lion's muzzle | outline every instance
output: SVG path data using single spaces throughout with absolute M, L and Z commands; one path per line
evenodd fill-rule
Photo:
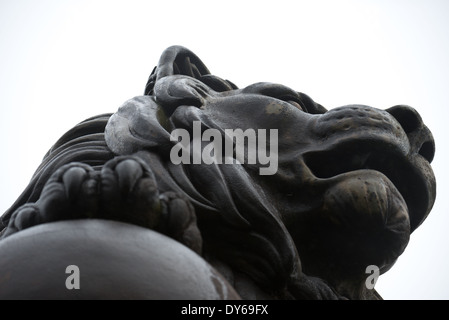
M 434 155 L 434 141 L 431 133 L 415 110 L 406 106 L 396 106 L 385 111 L 365 106 L 347 106 L 331 110 L 317 119 L 313 128 L 316 139 L 322 142 L 314 150 L 303 155 L 307 164 L 316 178 L 327 179 L 353 171 L 366 169 L 378 171 L 387 177 L 399 191 L 404 198 L 408 206 L 412 232 L 423 221 L 432 208 L 435 198 L 435 178 L 430 165 Z
M 419 115 L 414 109 L 404 106 L 397 106 L 385 111 L 365 106 L 348 106 L 330 110 L 326 113 L 315 117 L 311 127 L 316 143 L 312 148 L 303 153 L 304 164 L 310 169 L 310 186 L 324 190 L 320 212 L 320 221 L 327 220 L 330 225 L 321 227 L 334 235 L 334 241 L 341 244 L 343 237 L 349 249 L 341 253 L 347 262 L 354 253 L 359 259 L 366 256 L 365 263 L 375 262 L 388 268 L 402 252 L 407 244 L 410 233 L 422 223 L 432 208 L 435 198 L 435 178 L 430 166 L 434 153 L 434 142 L 431 134 Z M 327 243 L 325 247 L 333 247 Z M 335 250 L 332 254 L 338 255 Z

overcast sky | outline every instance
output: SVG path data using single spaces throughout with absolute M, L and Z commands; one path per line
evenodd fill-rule
M 161 1 L 0 0 L 0 182 L 0 212 L 5 212 L 26 186 L 45 153 L 60 136 L 80 121 L 97 114 L 115 111 L 127 99 L 142 94 L 147 78 L 165 48 L 177 44 L 185 46 L 197 54 L 214 74 L 229 79 L 241 87 L 260 81 L 278 82 L 305 93 L 329 109 L 348 104 L 364 104 L 383 109 L 399 104 L 407 104 L 417 109 L 434 135 L 437 147 L 433 166 L 437 179 L 437 199 L 433 211 L 423 225 L 413 233 L 409 245 L 394 267 L 379 279 L 376 288 L 385 299 L 449 299 L 448 225 L 449 181 L 448 163 L 449 157 L 448 115 L 449 85 L 449 0 L 327 1 L 261 1 L 234 0 L 220 1 Z

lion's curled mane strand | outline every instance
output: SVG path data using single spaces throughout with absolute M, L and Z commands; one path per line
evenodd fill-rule
M 299 259 L 293 241 L 281 221 L 275 207 L 268 203 L 263 191 L 251 177 L 243 166 L 209 165 L 176 166 L 166 161 L 167 174 L 160 174 L 163 167 L 156 171 L 156 175 L 173 189 L 186 194 L 194 204 L 198 215 L 198 222 L 204 241 L 204 250 L 206 255 L 230 263 L 233 270 L 247 275 L 263 288 L 278 288 L 281 296 L 288 283 L 299 271 Z M 239 89 L 231 82 L 210 74 L 209 70 L 196 55 L 187 49 L 180 47 L 171 47 L 164 52 L 157 67 L 152 71 L 145 89 L 145 95 L 154 96 L 158 103 L 167 96 L 160 98 L 154 88 L 156 82 L 167 76 L 180 75 L 195 78 L 216 92 L 222 92 Z M 190 101 L 182 97 L 171 96 L 167 102 L 176 104 L 184 107 L 177 120 L 178 112 L 171 113 L 171 121 L 191 124 L 195 121 L 199 121 L 207 128 L 213 128 L 222 131 L 211 119 L 207 119 L 195 112 L 190 112 L 193 108 L 186 108 Z M 195 186 L 199 186 L 202 190 L 188 190 L 179 187 L 181 177 L 186 177 Z M 171 177 L 174 181 L 167 182 L 167 177 Z

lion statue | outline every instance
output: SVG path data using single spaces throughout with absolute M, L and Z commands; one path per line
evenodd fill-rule
M 149 78 L 143 95 L 128 100 L 114 114 L 104 114 L 85 120 L 63 135 L 47 153 L 25 191 L 2 217 L 0 274 L 5 275 L 0 282 L 0 298 L 24 298 L 217 299 L 382 299 L 376 290 L 366 284 L 368 266 L 376 266 L 381 274 L 389 270 L 407 246 L 410 235 L 425 219 L 431 210 L 436 196 L 435 178 L 431 168 L 435 145 L 432 135 L 415 109 L 402 105 L 383 110 L 363 105 L 350 105 L 328 110 L 305 95 L 282 85 L 262 82 L 239 88 L 230 81 L 214 76 L 194 53 L 180 45 L 165 50 Z M 67 287 L 66 266 L 78 266 L 81 281 L 79 291 Z M 244 136 L 239 142 L 230 131 Z M 241 143 L 249 145 L 245 153 Z

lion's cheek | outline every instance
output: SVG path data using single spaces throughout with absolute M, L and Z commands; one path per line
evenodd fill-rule
M 344 238 L 349 242 L 354 254 L 358 251 L 368 259 L 367 263 L 389 264 L 397 258 L 403 251 L 408 243 L 410 232 L 410 225 L 407 205 L 400 193 L 388 178 L 379 172 L 371 170 L 360 170 L 341 175 L 333 181 L 324 195 L 322 213 L 334 229 L 330 234 L 338 234 L 339 239 Z

